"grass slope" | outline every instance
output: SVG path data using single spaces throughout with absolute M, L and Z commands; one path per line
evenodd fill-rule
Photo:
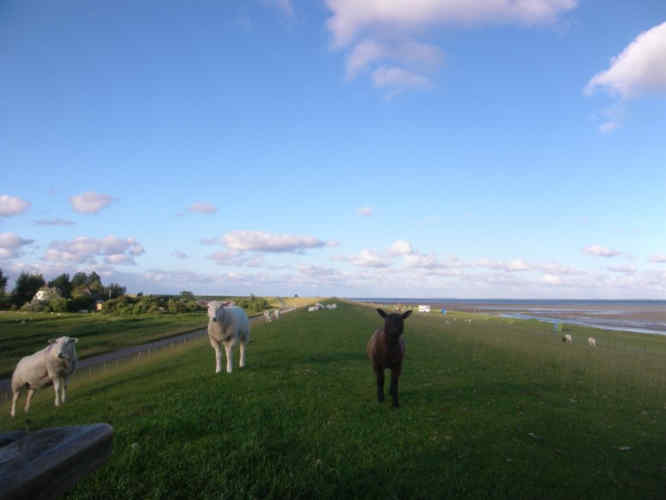
M 195 329 L 206 327 L 207 319 L 205 312 L 173 314 L 148 314 L 132 316 L 121 316 L 97 314 L 63 313 L 59 315 L 44 313 L 2 312 L 0 316 L 0 378 L 10 376 L 19 359 L 40 349 L 47 345 L 48 339 L 65 335 L 79 338 L 80 342 L 76 345 L 79 357 L 83 358 L 175 335 Z
M 215 376 L 213 350 L 202 340 L 155 355 L 146 362 L 129 362 L 113 370 L 74 381 L 66 406 L 54 409 L 51 390 L 41 391 L 27 422 L 21 411 L 15 421 L 0 415 L 0 429 L 35 428 L 105 421 L 115 426 L 114 451 L 108 465 L 77 485 L 70 498 L 478 498 L 663 498 L 666 475 L 666 393 L 662 371 L 665 353 L 631 348 L 631 338 L 613 348 L 608 335 L 596 351 L 579 342 L 566 346 L 544 324 L 477 317 L 470 325 L 460 320 L 469 315 L 414 315 L 406 321 L 407 354 L 400 390 L 402 407 L 397 411 L 375 401 L 374 378 L 364 352 L 368 337 L 381 320 L 373 309 L 345 304 L 338 311 L 294 312 L 271 324 L 254 326 L 247 368 Z

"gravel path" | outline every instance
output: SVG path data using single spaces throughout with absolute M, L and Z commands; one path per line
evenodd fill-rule
M 127 359 L 141 354 L 159 350 L 176 343 L 183 343 L 187 341 L 202 337 L 207 334 L 207 328 L 197 329 L 197 330 L 147 343 L 129 347 L 79 360 L 77 372 L 87 368 L 92 368 L 110 362 Z M 0 397 L 11 397 L 10 378 L 0 379 Z M 252 324 L 258 321 L 263 321 L 263 314 L 251 316 L 249 319 Z M 281 309 L 281 314 L 285 314 L 294 310 L 294 308 L 289 308 L 285 309 Z

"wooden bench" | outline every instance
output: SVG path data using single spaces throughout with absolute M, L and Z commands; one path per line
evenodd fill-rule
M 113 428 L 104 422 L 91 425 L 49 428 L 31 432 L 17 431 L 0 433 L 0 500 L 19 499 L 33 500 L 52 499 L 60 497 L 80 480 L 105 463 L 111 453 Z

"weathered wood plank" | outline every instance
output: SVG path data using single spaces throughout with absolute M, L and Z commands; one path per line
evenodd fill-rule
M 78 481 L 103 464 L 111 454 L 113 430 L 110 425 L 103 423 L 89 425 L 43 429 L 35 432 L 17 432 L 0 434 L 0 453 L 0 500 L 27 499 L 36 500 L 57 498 L 75 485 Z

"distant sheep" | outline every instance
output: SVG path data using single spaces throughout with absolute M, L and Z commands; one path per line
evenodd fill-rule
M 309 312 L 315 312 L 319 310 L 316 306 L 309 306 L 307 310 Z
M 250 332 L 249 321 L 247 315 L 243 309 L 235 306 L 225 307 L 219 302 L 213 302 L 208 303 L 208 315 L 209 319 L 208 328 L 208 334 L 210 343 L 215 351 L 216 359 L 216 373 L 221 373 L 221 345 L 224 345 L 226 357 L 226 373 L 232 373 L 233 355 L 232 349 L 234 345 L 240 341 L 240 354 L 239 367 L 244 368 L 246 361 L 245 354 L 246 346 L 250 339 Z
M 277 320 L 280 318 L 280 309 L 275 309 L 271 311 L 272 319 Z
M 36 390 L 48 385 L 53 384 L 55 395 L 55 407 L 65 403 L 68 378 L 74 373 L 78 365 L 78 360 L 75 345 L 79 340 L 76 338 L 64 336 L 54 339 L 50 339 L 47 347 L 31 355 L 24 357 L 18 362 L 11 379 L 12 401 L 10 415 L 14 418 L 16 404 L 23 389 L 28 389 L 24 411 L 29 412 L 31 400 Z
M 572 344 L 573 340 L 571 334 L 564 334 L 562 338 L 562 342 Z
M 263 313 L 264 322 L 266 323 L 270 323 L 272 320 L 272 316 L 271 311 L 267 310 L 266 309 Z
M 337 304 L 333 303 L 332 304 L 328 304 L 327 303 L 326 308 L 330 310 L 334 310 L 337 309 Z
M 588 345 L 591 347 L 595 347 L 597 346 L 596 341 L 597 340 L 593 337 L 588 337 Z
M 379 403 L 384 401 L 384 369 L 391 369 L 391 378 L 390 393 L 392 397 L 393 407 L 399 407 L 398 394 L 398 381 L 401 374 L 402 364 L 405 351 L 405 345 L 402 335 L 404 328 L 404 320 L 411 314 L 411 310 L 401 314 L 394 313 L 388 314 L 381 309 L 376 310 L 384 320 L 384 327 L 375 331 L 369 340 L 366 349 L 376 377 L 377 387 L 377 396 Z

